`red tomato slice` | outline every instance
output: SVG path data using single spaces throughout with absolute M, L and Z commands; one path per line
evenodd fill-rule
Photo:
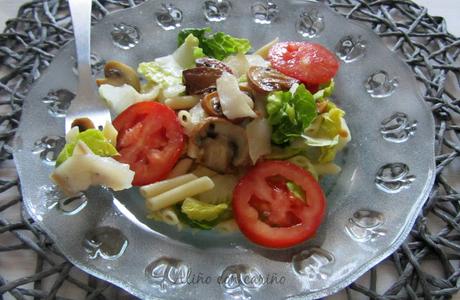
M 300 243 L 314 235 L 324 216 L 326 204 L 324 195 L 320 186 L 310 173 L 292 163 L 284 161 L 265 161 L 258 164 L 247 173 L 238 183 L 234 190 L 232 204 L 235 219 L 240 229 L 247 238 L 260 245 L 273 248 L 286 248 Z M 306 201 L 299 198 L 289 191 L 286 184 L 289 180 L 302 188 L 305 193 Z
M 165 105 L 157 102 L 140 102 L 129 107 L 120 114 L 113 122 L 114 127 L 118 130 L 117 145 L 117 149 L 121 156 L 117 158 L 118 161 L 129 164 L 131 169 L 135 172 L 133 185 L 138 186 L 149 184 L 164 179 L 174 166 L 179 158 L 185 145 L 183 130 L 178 120 L 174 111 Z
M 339 67 L 339 63 L 334 54 L 320 44 L 305 42 L 283 42 L 275 44 L 270 50 L 268 57 L 271 63 L 272 67 L 285 74 L 301 81 L 308 85 L 317 85 L 326 83 L 335 76 Z

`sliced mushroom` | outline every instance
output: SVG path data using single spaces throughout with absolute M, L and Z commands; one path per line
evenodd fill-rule
M 240 91 L 241 91 L 247 95 L 254 101 L 254 97 L 255 98 L 253 93 L 253 89 L 252 89 L 246 84 L 242 83 L 238 85 L 240 86 L 239 87 Z
M 76 127 L 78 127 L 80 133 L 88 129 L 95 128 L 94 124 L 93 123 L 90 119 L 85 117 L 86 118 L 79 118 L 74 120 L 71 125 L 71 128 Z
M 253 66 L 249 68 L 247 73 L 248 81 L 251 87 L 258 92 L 263 93 L 267 93 L 278 90 L 284 90 L 286 91 L 290 89 L 292 85 L 296 83 L 301 83 L 296 79 L 288 76 L 272 68 L 266 67 Z
M 222 108 L 220 104 L 220 100 L 217 92 L 214 91 L 214 92 L 206 94 L 201 100 L 201 105 L 208 115 L 218 117 L 222 117 L 224 116 L 222 110 Z
M 194 67 L 196 68 L 187 69 L 183 71 L 183 78 L 186 89 L 187 94 L 192 95 L 198 95 L 203 94 L 211 87 L 216 86 L 216 80 L 222 75 L 223 71 L 219 69 L 215 68 L 207 67 Z
M 228 173 L 237 168 L 245 165 L 249 163 L 249 152 L 247 138 L 245 129 L 226 120 L 221 118 L 212 117 L 208 117 L 198 126 L 191 139 L 191 142 L 200 149 L 200 153 L 197 159 L 199 163 L 204 165 L 211 169 L 221 173 Z
M 207 67 L 219 69 L 225 72 L 231 73 L 232 75 L 232 71 L 231 68 L 221 61 L 218 60 L 213 58 L 203 57 L 205 58 L 200 58 L 195 61 L 196 63 L 196 67 Z
M 115 86 L 123 86 L 125 83 L 130 85 L 139 92 L 141 90 L 139 77 L 137 75 L 134 69 L 127 65 L 117 61 L 111 60 L 106 63 L 104 68 L 104 72 L 105 78 L 96 80 L 97 85 L 99 86 L 103 84 L 109 84 Z

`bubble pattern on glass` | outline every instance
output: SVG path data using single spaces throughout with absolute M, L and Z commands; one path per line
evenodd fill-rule
M 360 59 L 364 56 L 366 52 L 367 42 L 362 40 L 361 36 L 355 37 L 351 35 L 348 35 L 344 37 L 337 43 L 335 48 L 336 54 L 341 60 L 347 63 L 353 62 Z
M 252 293 L 258 289 L 263 286 L 263 282 L 264 278 L 261 272 L 255 268 L 244 264 L 230 266 L 224 269 L 218 279 L 219 284 L 221 285 L 223 289 L 225 294 L 231 297 L 238 299 L 249 299 L 252 297 Z
M 83 193 L 78 193 L 78 194 L 71 196 L 65 196 L 60 198 L 57 205 L 58 210 L 60 210 L 63 214 L 68 215 L 74 215 L 78 213 L 83 210 L 86 206 L 88 202 L 88 200 L 85 194 Z
M 390 193 L 397 193 L 405 189 L 408 189 L 415 180 L 416 176 L 410 174 L 409 168 L 406 164 L 399 162 L 395 163 L 390 163 L 386 164 L 379 169 L 376 175 L 375 183 L 379 189 L 385 192 Z
M 401 112 L 397 112 L 392 115 L 381 122 L 380 131 L 384 139 L 390 142 L 397 143 L 401 143 L 406 142 L 410 138 L 415 135 L 417 127 L 417 121 L 410 121 L 410 120 L 407 114 Z
M 391 78 L 386 71 L 381 70 L 374 73 L 369 76 L 365 83 L 365 87 L 370 96 L 374 98 L 382 98 L 387 97 L 391 95 L 395 92 L 396 88 L 399 84 L 398 78 Z
M 211 22 L 221 22 L 225 20 L 226 20 L 230 13 L 232 6 L 230 1 L 224 0 L 208 0 L 203 3 L 203 13 L 206 19 Z
M 124 234 L 118 229 L 111 227 L 105 226 L 101 226 L 93 229 L 87 232 L 83 241 L 83 249 L 87 252 L 90 259 L 96 259 L 99 257 L 103 259 L 110 260 L 115 260 L 122 256 L 128 246 L 128 240 Z
M 305 276 L 309 281 L 322 280 L 327 279 L 330 275 L 330 267 L 334 264 L 335 260 L 334 256 L 326 250 L 319 248 L 315 247 L 313 248 L 307 249 L 293 256 L 292 261 L 292 265 L 293 269 L 297 274 L 301 276 Z
M 371 210 L 363 209 L 355 212 L 352 217 L 348 221 L 346 227 L 346 231 L 354 241 L 363 242 L 374 241 L 381 237 L 386 236 L 387 230 L 383 226 L 385 222 L 385 219 L 383 214 L 379 212 Z
M 51 116 L 56 117 L 65 117 L 66 113 L 70 106 L 71 102 L 74 98 L 75 94 L 66 89 L 58 89 L 56 90 L 51 90 L 42 100 L 43 103 L 47 104 L 48 111 Z
M 157 23 L 162 29 L 167 30 L 172 30 L 180 27 L 183 19 L 183 12 L 179 8 L 172 4 L 167 4 L 163 3 L 159 9 L 155 13 L 155 18 Z
M 62 136 L 57 136 L 51 135 L 53 136 L 45 136 L 36 141 L 33 146 L 32 153 L 39 154 L 40 159 L 44 162 L 48 164 L 54 164 L 60 152 L 65 144 L 65 140 Z
M 255 2 L 251 7 L 251 12 L 255 23 L 264 24 L 270 24 L 278 18 L 279 14 L 279 9 L 276 3 L 275 3 L 271 1 L 258 1 L 260 2 Z
M 123 23 L 114 24 L 111 33 L 113 44 L 119 48 L 126 50 L 128 50 L 134 47 L 139 43 L 140 39 L 140 33 L 137 27 L 133 25 L 128 24 L 121 22 Z
M 106 62 L 103 58 L 102 58 L 96 53 L 91 53 L 90 58 L 90 62 L 92 75 L 95 75 L 102 71 Z M 74 62 L 73 68 L 72 69 L 73 73 L 77 76 L 78 75 L 77 62 L 74 56 L 72 59 Z
M 297 32 L 303 37 L 312 38 L 319 36 L 322 31 L 324 30 L 325 26 L 325 22 L 324 17 L 318 10 L 313 8 L 303 10 L 297 20 L 296 25 Z
M 187 280 L 190 272 L 190 267 L 181 260 L 167 257 L 163 257 L 156 260 L 149 264 L 145 270 L 146 277 L 153 286 L 158 287 L 161 292 L 167 292 L 169 289 L 174 288 L 181 287 L 187 284 Z

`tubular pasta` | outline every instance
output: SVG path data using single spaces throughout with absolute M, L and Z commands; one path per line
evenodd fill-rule
M 156 196 L 152 197 L 146 199 L 146 203 L 149 210 L 154 211 L 173 205 L 185 199 L 185 198 L 194 196 L 198 194 L 209 190 L 214 187 L 214 183 L 209 177 L 205 176 L 206 177 L 201 177 L 174 188 Z
M 190 135 L 191 132 L 194 126 L 194 125 L 192 122 L 191 116 L 189 112 L 185 110 L 180 110 L 178 113 L 178 119 L 181 125 L 184 129 L 186 134 L 189 135 Z
M 175 96 L 177 97 L 173 97 L 165 99 L 164 103 L 169 107 L 172 109 L 176 110 L 181 109 L 189 109 L 196 105 L 199 101 L 199 97 L 195 96 Z
M 179 176 L 171 179 L 167 179 L 147 185 L 143 186 L 139 189 L 141 194 L 144 198 L 148 198 L 156 196 L 161 194 L 167 191 L 182 185 L 193 180 L 199 178 L 193 174 L 187 174 L 185 175 Z
M 176 213 L 173 208 L 169 207 L 156 211 L 150 212 L 147 217 L 155 220 L 158 221 L 166 223 L 169 225 L 176 226 L 180 231 L 183 227 L 183 225 L 180 221 Z
M 181 223 L 174 209 L 168 207 L 159 211 L 162 217 L 162 220 L 169 225 L 178 226 L 180 230 L 182 228 Z

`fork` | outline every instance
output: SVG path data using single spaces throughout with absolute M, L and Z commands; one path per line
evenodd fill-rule
M 70 130 L 75 120 L 76 122 L 75 126 L 86 124 L 82 127 L 88 127 L 88 120 L 90 120 L 95 127 L 100 129 L 105 126 L 106 121 L 111 121 L 110 111 L 101 100 L 96 90 L 95 82 L 92 77 L 91 70 L 90 45 L 91 16 L 92 0 L 69 0 L 69 4 L 71 15 L 74 33 L 78 71 L 78 85 L 76 95 L 71 103 L 65 118 L 65 129 L 67 133 Z

